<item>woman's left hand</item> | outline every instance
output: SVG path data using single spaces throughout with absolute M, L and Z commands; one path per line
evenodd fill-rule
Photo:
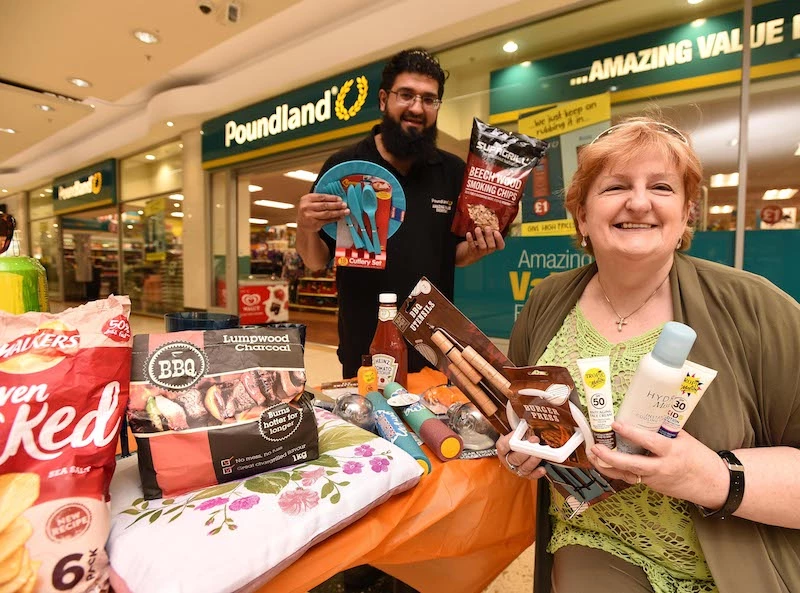
M 650 455 L 628 454 L 611 450 L 604 446 L 595 444 L 591 449 L 589 459 L 601 473 L 609 477 L 623 480 L 631 484 L 642 483 L 663 494 L 682 499 L 710 508 L 719 508 L 725 503 L 729 484 L 729 471 L 718 454 L 683 430 L 674 438 L 667 438 L 655 432 L 644 431 L 631 425 L 615 422 L 611 426 L 619 436 L 650 451 Z

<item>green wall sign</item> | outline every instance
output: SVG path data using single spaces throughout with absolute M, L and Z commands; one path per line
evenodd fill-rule
M 90 209 L 105 206 L 117 204 L 117 159 L 109 159 L 55 179 L 53 183 L 53 198 L 54 212 L 60 214 Z
M 508 338 L 515 320 L 534 286 L 550 274 L 576 268 L 591 262 L 593 258 L 575 248 L 573 236 L 506 238 L 506 249 L 484 258 L 472 266 L 456 269 L 455 284 L 455 305 L 489 337 Z M 788 255 L 800 252 L 800 230 L 753 230 L 745 232 L 744 269 L 763 276 L 796 299 L 800 301 L 800 277 L 797 273 L 795 260 Z M 706 231 L 695 233 L 689 255 L 732 266 L 734 261 L 734 231 Z
M 490 113 L 492 122 L 515 121 L 525 109 L 613 91 L 612 101 L 629 100 L 640 97 L 626 91 L 663 83 L 674 83 L 671 88 L 659 88 L 657 94 L 662 94 L 736 82 L 737 76 L 723 76 L 741 68 L 741 53 L 743 48 L 742 13 L 738 11 L 709 18 L 701 26 L 682 25 L 579 50 L 533 62 L 528 66 L 517 65 L 492 72 L 490 79 Z M 782 0 L 753 8 L 753 24 L 751 32 L 753 77 L 771 75 L 800 70 L 800 5 L 796 0 Z
M 366 132 L 381 116 L 378 104 L 378 92 L 384 63 L 371 64 L 258 103 L 203 123 L 202 157 L 205 168 L 213 168 Z

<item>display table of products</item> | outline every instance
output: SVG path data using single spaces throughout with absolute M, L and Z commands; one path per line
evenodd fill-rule
M 296 303 L 292 303 L 291 308 L 296 309 L 303 309 L 336 312 L 338 308 L 337 290 L 335 278 L 331 277 L 301 277 L 298 281 L 296 297 Z

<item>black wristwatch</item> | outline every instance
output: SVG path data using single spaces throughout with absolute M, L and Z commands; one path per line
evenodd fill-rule
M 711 518 L 725 519 L 733 514 L 739 507 L 743 499 L 745 487 L 745 478 L 744 467 L 739 460 L 731 451 L 723 450 L 717 452 L 727 466 L 730 474 L 730 482 L 728 495 L 726 501 L 720 509 L 714 510 L 710 510 L 698 505 L 697 506 L 704 517 Z

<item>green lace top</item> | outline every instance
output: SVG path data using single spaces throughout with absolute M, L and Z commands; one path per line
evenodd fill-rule
M 568 520 L 559 512 L 565 500 L 551 487 L 550 513 L 554 532 L 547 550 L 551 553 L 566 545 L 580 545 L 603 550 L 642 568 L 656 593 L 711 593 L 717 590 L 702 551 L 686 501 L 668 497 L 650 489 L 643 484 L 632 486 L 590 507 L 581 514 Z M 576 359 L 608 355 L 610 359 L 614 412 L 618 410 L 621 401 L 642 356 L 651 351 L 661 331 L 660 327 L 621 343 L 612 344 L 596 331 L 576 304 L 538 362 L 539 365 L 564 365 L 575 379 L 580 377 Z M 575 380 L 583 412 L 587 413 L 582 381 Z

